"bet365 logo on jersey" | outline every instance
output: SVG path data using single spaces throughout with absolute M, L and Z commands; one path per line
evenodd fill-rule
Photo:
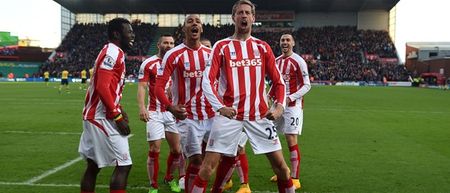
M 235 67 L 244 67 L 257 66 L 261 66 L 262 64 L 262 60 L 259 58 L 255 59 L 251 59 L 235 60 L 231 60 L 230 63 L 230 67 L 234 68 Z
M 186 78 L 202 78 L 203 74 L 203 71 L 202 71 L 196 70 L 198 71 L 183 71 L 183 77 Z

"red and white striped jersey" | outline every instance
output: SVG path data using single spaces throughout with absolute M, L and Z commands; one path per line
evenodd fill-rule
M 211 56 L 211 63 L 206 72 L 203 81 L 203 89 L 206 96 L 216 111 L 225 106 L 232 107 L 237 110 L 236 120 L 257 120 L 263 118 L 268 110 L 268 101 L 265 86 L 265 80 L 266 74 L 273 81 L 274 89 L 277 89 L 276 96 L 277 102 L 284 106 L 285 100 L 285 86 L 280 73 L 275 64 L 275 58 L 269 45 L 263 41 L 253 37 L 249 37 L 246 41 L 241 41 L 228 38 L 219 41 L 215 43 Z M 215 89 L 214 82 L 218 78 L 218 89 Z
M 195 120 L 205 120 L 214 117 L 215 113 L 210 104 L 203 94 L 202 83 L 203 72 L 205 69 L 211 50 L 203 45 L 196 50 L 191 49 L 183 43 L 173 48 L 166 53 L 162 61 L 162 66 L 158 71 L 155 94 L 162 104 L 166 105 L 170 105 L 171 103 L 165 95 L 163 89 L 169 80 L 170 76 L 172 79 L 172 96 L 173 104 L 180 104 L 185 105 L 187 113 L 187 118 Z
M 306 63 L 302 57 L 295 53 L 290 56 L 286 57 L 280 56 L 276 59 L 276 63 L 278 68 L 281 73 L 286 85 L 286 96 L 290 98 L 291 102 L 286 105 L 291 106 L 295 106 L 300 105 L 301 108 L 303 108 L 303 96 L 310 90 L 311 86 Z
M 91 77 L 91 81 L 85 97 L 85 105 L 83 111 L 83 120 L 98 119 L 112 119 L 117 114 L 121 112 L 120 103 L 124 84 L 125 72 L 125 56 L 123 51 L 119 47 L 112 43 L 107 43 L 100 52 L 95 62 L 93 77 Z
M 150 111 L 166 112 L 166 106 L 162 104 L 161 103 L 156 97 L 155 92 L 156 81 L 157 71 L 161 66 L 161 61 L 163 60 L 156 55 L 154 55 L 143 62 L 140 67 L 138 76 L 139 82 L 147 82 L 148 84 L 148 104 L 147 109 Z M 170 80 L 165 87 L 167 89 L 168 86 L 170 86 L 171 82 Z

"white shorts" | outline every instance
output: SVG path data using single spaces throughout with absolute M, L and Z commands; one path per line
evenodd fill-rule
M 301 135 L 302 131 L 303 119 L 303 110 L 298 106 L 294 106 L 296 107 L 287 107 L 284 112 L 282 116 L 282 117 L 275 121 L 274 122 L 275 126 L 276 126 L 278 131 L 283 133 L 286 134 L 290 134 Z
M 113 120 L 100 119 L 96 120 L 83 120 L 83 132 L 81 136 L 79 147 L 79 152 L 82 157 L 86 159 L 88 158 L 94 161 L 98 166 L 100 168 L 108 166 L 124 166 L 131 165 L 132 163 L 129 150 L 128 137 L 120 135 L 116 129 L 116 124 Z
M 242 132 L 239 137 L 239 144 L 238 142 L 239 147 L 244 148 L 248 140 L 248 137 L 246 133 L 244 132 Z
M 210 130 L 212 123 L 213 119 L 202 120 L 198 120 L 186 119 L 178 122 L 177 127 L 179 131 L 181 139 L 182 150 L 186 157 L 190 157 L 197 154 L 202 154 L 202 142 L 207 142 L 209 136 Z
M 150 119 L 146 124 L 147 141 L 153 141 L 163 139 L 165 138 L 165 132 L 178 133 L 178 128 L 177 130 L 175 119 L 172 113 L 171 113 L 167 111 L 165 112 L 149 111 L 149 115 Z
M 241 133 L 243 129 L 247 135 L 253 150 L 255 154 L 262 154 L 281 150 L 281 145 L 276 132 L 276 129 L 272 122 L 265 118 L 260 120 L 252 121 L 229 119 L 218 114 L 214 119 L 211 129 L 209 140 L 205 151 L 217 152 L 226 155 L 236 155 Z

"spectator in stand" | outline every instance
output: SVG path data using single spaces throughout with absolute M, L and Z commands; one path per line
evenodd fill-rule
M 18 48 L 16 47 L 8 47 L 4 46 L 6 47 L 0 47 L 0 56 L 12 56 L 16 55 L 16 52 Z
M 63 66 L 70 72 L 79 72 L 83 69 L 90 69 L 93 65 L 92 61 L 95 61 L 98 53 L 107 41 L 106 36 L 107 24 L 75 24 L 66 36 L 59 47 L 56 50 L 57 54 L 52 61 L 48 61 L 43 65 L 41 69 L 47 69 L 51 72 L 51 76 L 55 76 L 61 71 Z M 153 37 L 157 29 L 157 24 L 133 23 L 132 26 L 135 31 L 136 37 L 134 47 L 128 52 L 128 56 L 143 56 L 147 55 Z M 136 77 L 139 66 L 142 61 L 138 61 L 134 60 L 130 61 L 126 60 L 127 66 L 126 75 L 132 74 Z M 78 76 L 78 74 L 74 74 L 74 76 Z

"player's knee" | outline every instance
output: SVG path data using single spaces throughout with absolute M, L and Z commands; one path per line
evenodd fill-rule
M 123 173 L 129 173 L 132 167 L 132 165 L 129 165 L 125 166 L 117 166 L 116 168 L 118 172 Z
M 275 174 L 277 174 L 278 177 L 282 180 L 287 180 L 289 178 L 289 174 L 290 172 L 289 167 L 285 164 L 281 164 L 273 166 L 273 170 Z
M 241 155 L 246 153 L 245 150 L 245 148 L 243 147 L 238 146 L 238 154 L 240 154 Z
M 170 153 L 175 154 L 181 154 L 181 150 L 180 146 L 176 146 L 174 147 L 170 147 Z
M 202 158 L 200 154 L 196 154 L 198 155 L 194 155 L 190 157 L 189 156 L 189 160 L 190 164 L 197 166 L 200 166 L 202 163 Z
M 214 172 L 217 166 L 218 165 L 211 162 L 203 162 L 201 168 L 201 172 L 203 175 L 201 176 L 209 178 Z
M 160 144 L 159 144 L 155 142 L 150 142 L 149 144 L 149 148 L 150 152 L 159 152 L 160 150 Z

